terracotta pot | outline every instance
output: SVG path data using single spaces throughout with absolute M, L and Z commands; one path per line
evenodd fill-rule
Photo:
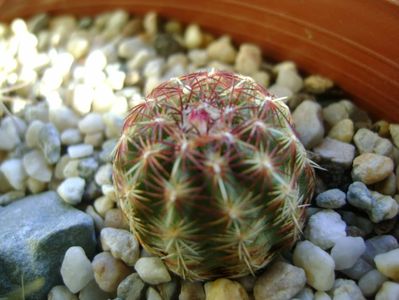
M 171 17 L 186 22 L 195 22 L 215 33 L 229 33 L 237 42 L 244 41 L 253 42 L 261 45 L 266 56 L 280 60 L 285 59 L 295 60 L 303 71 L 322 74 L 331 78 L 347 91 L 359 105 L 378 117 L 399 122 L 399 0 L 353 0 L 349 1 L 315 0 L 251 0 L 247 1 L 237 0 L 207 0 L 199 1 L 177 0 L 98 0 L 94 1 L 76 0 L 0 0 L 0 19 L 6 21 L 16 17 L 25 17 L 43 11 L 54 13 L 92 14 L 118 7 L 141 14 L 153 9 L 163 16 Z

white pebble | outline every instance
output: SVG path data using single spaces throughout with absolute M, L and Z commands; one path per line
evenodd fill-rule
M 61 270 L 61 275 L 65 284 L 71 292 L 76 293 L 85 287 L 93 278 L 93 272 L 90 260 L 87 257 L 83 248 L 78 246 L 74 246 L 69 248 L 66 252 L 62 263 Z
M 71 128 L 64 130 L 61 135 L 61 140 L 62 144 L 67 145 L 72 145 L 80 143 L 82 140 L 82 136 L 79 130 L 75 128 Z
M 50 291 L 48 295 L 48 300 L 78 300 L 78 297 L 71 292 L 66 286 L 60 285 L 56 285 L 58 286 L 54 286 Z
M 34 150 L 24 155 L 23 160 L 23 165 L 25 170 L 28 175 L 37 180 L 43 182 L 50 182 L 52 175 L 52 169 L 47 163 L 43 155 L 40 151 L 36 150 Z
M 33 120 L 29 125 L 27 130 L 25 134 L 25 141 L 27 146 L 31 148 L 36 147 L 38 144 L 39 133 L 44 126 L 44 124 L 42 121 L 38 120 Z
M 171 281 L 170 275 L 161 259 L 157 257 L 140 257 L 135 264 L 135 268 L 141 279 L 147 283 L 152 284 L 158 284 Z
M 85 134 L 89 134 L 103 131 L 105 127 L 103 120 L 101 115 L 97 113 L 90 113 L 84 117 L 79 123 L 78 125 L 81 132 Z
M 399 248 L 398 248 L 388 252 L 376 255 L 374 259 L 374 261 L 378 270 L 379 271 L 384 275 L 396 281 L 399 281 Z
M 399 284 L 395 282 L 388 281 L 384 283 L 381 288 L 376 295 L 375 300 L 398 300 L 399 298 Z
M 72 205 L 75 205 L 81 202 L 84 191 L 85 184 L 85 180 L 79 177 L 71 177 L 66 179 L 58 186 L 57 191 L 61 198 L 66 202 Z
M 335 244 L 331 251 L 331 255 L 334 260 L 335 264 L 335 269 L 338 270 L 347 269 L 352 267 L 364 252 L 366 248 L 363 238 L 359 237 L 343 237 L 336 240 Z
M 3 162 L 0 167 L 0 171 L 3 173 L 7 180 L 10 185 L 16 190 L 24 190 L 25 186 L 25 182 L 27 175 L 23 167 L 23 164 L 21 159 L 10 159 Z
M 95 182 L 99 185 L 101 186 L 105 184 L 112 184 L 112 164 L 108 163 L 103 165 L 102 164 L 98 170 L 95 175 Z
M 197 48 L 201 46 L 202 40 L 202 35 L 201 28 L 196 24 L 190 24 L 186 29 L 184 36 L 184 38 L 185 46 L 189 49 Z
M 92 155 L 94 150 L 92 145 L 86 144 L 79 144 L 77 145 L 70 145 L 67 150 L 70 157 L 71 158 L 81 158 L 86 157 Z
M 296 93 L 302 89 L 303 85 L 303 80 L 296 70 L 290 69 L 283 69 L 285 70 L 280 70 L 280 71 L 277 76 L 276 83 L 277 85 L 282 86 L 289 88 L 292 92 Z
M 377 270 L 376 271 L 375 269 L 368 272 L 360 278 L 358 284 L 364 296 L 371 296 L 375 294 L 385 281 L 387 281 L 387 277 L 382 274 Z

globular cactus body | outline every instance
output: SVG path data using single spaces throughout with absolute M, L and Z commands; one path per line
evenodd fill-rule
M 129 220 L 132 231 L 147 251 L 162 258 L 170 270 L 189 280 L 203 280 L 218 277 L 237 277 L 252 273 L 265 266 L 278 252 L 291 246 L 299 236 L 303 220 L 304 207 L 311 196 L 314 188 L 314 172 L 305 150 L 294 133 L 288 108 L 281 100 L 276 99 L 250 78 L 226 72 L 213 71 L 194 73 L 167 81 L 153 90 L 142 103 L 135 106 L 130 112 L 125 121 L 122 135 L 115 150 L 114 163 L 114 180 L 121 206 Z

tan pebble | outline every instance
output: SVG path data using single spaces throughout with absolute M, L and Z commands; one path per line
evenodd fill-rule
M 379 271 L 384 275 L 396 281 L 399 281 L 399 248 L 398 248 L 385 253 L 379 254 L 375 256 L 374 261 L 378 270 Z
M 354 133 L 354 124 L 352 120 L 350 119 L 343 119 L 334 125 L 330 130 L 328 134 L 328 136 L 332 138 L 343 142 L 350 143 L 352 140 Z
M 366 184 L 373 184 L 385 179 L 393 172 L 394 165 L 392 159 L 388 157 L 376 154 L 370 153 L 365 153 L 356 157 L 353 162 L 352 177 L 355 180 L 359 180 Z
M 261 50 L 258 46 L 251 44 L 244 43 L 240 45 L 239 51 L 237 55 L 235 63 L 235 67 L 236 71 L 242 74 L 246 75 L 250 75 L 256 72 L 260 67 L 262 60 L 262 55 Z
M 388 281 L 384 283 L 381 288 L 377 293 L 375 297 L 375 300 L 398 300 L 399 298 L 399 284 L 394 282 Z
M 104 217 L 107 211 L 113 208 L 115 203 L 111 200 L 105 196 L 101 196 L 94 201 L 94 207 L 98 214 L 102 217 Z
M 205 294 L 203 284 L 200 282 L 196 282 L 182 281 L 180 294 L 179 295 L 179 300 L 205 300 Z
M 320 75 L 309 75 L 304 81 L 304 83 L 305 89 L 311 93 L 318 94 L 324 93 L 324 92 L 332 87 L 333 87 L 334 83 L 332 80 L 327 78 Z
M 393 173 L 391 173 L 387 178 L 380 182 L 376 184 L 375 189 L 377 191 L 385 195 L 391 195 L 391 196 L 395 195 L 397 188 L 397 179 L 395 174 Z
M 229 280 L 229 279 L 222 278 L 214 281 L 208 282 L 205 285 L 206 300 L 248 300 L 249 298 L 247 293 L 243 287 L 236 281 Z
M 108 210 L 105 214 L 104 227 L 110 227 L 124 229 L 129 229 L 129 226 L 128 221 L 121 209 L 117 208 L 115 208 Z
M 389 131 L 392 139 L 396 147 L 399 147 L 399 124 L 390 124 L 389 127 Z
M 237 53 L 234 47 L 231 43 L 231 40 L 229 36 L 222 36 L 217 40 L 213 42 L 209 45 L 207 49 L 208 55 L 211 60 L 217 60 L 223 63 L 229 64 L 234 63 Z

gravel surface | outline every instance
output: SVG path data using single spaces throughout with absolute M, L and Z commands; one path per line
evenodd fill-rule
M 0 24 L 0 176 L 0 211 L 18 217 L 3 224 L 0 233 L 0 255 L 11 275 L 0 275 L 0 298 L 20 294 L 22 278 L 27 299 L 41 299 L 44 294 L 50 299 L 178 299 L 182 300 L 287 299 L 399 299 L 399 228 L 398 224 L 399 196 L 399 125 L 372 119 L 358 107 L 329 79 L 317 74 L 304 75 L 292 61 L 273 63 L 263 57 L 260 47 L 251 43 L 235 44 L 229 36 L 214 36 L 195 24 L 184 25 L 176 21 L 162 19 L 153 11 L 142 17 L 132 16 L 120 9 L 92 17 L 77 18 L 70 15 L 50 16 L 42 13 L 27 20 L 15 19 L 9 24 Z M 317 191 L 307 211 L 307 219 L 302 240 L 297 242 L 290 252 L 282 254 L 276 261 L 258 274 L 237 279 L 222 278 L 209 282 L 187 282 L 170 273 L 160 258 L 153 257 L 145 251 L 131 233 L 116 198 L 112 180 L 112 151 L 120 134 L 125 115 L 149 91 L 164 80 L 205 68 L 213 68 L 234 71 L 250 76 L 286 102 L 292 113 L 298 135 L 313 160 L 322 167 L 317 173 Z M 95 254 L 81 248 L 93 242 L 90 234 L 78 234 L 68 227 L 71 233 L 58 249 L 49 247 L 33 248 L 22 219 L 40 215 L 42 209 L 49 218 L 39 221 L 36 234 L 45 233 L 43 244 L 47 245 L 46 237 L 67 236 L 53 222 L 59 217 L 59 224 L 74 224 L 77 212 L 92 221 L 88 226 L 96 229 L 97 245 Z M 14 258 L 23 257 L 23 263 L 28 267 L 40 262 L 40 276 L 51 278 L 51 285 L 43 283 L 30 273 L 23 274 Z M 13 246 L 9 237 L 14 229 L 24 240 Z M 42 206 L 49 196 L 61 213 L 52 217 L 58 210 Z M 35 197 L 22 198 L 36 193 L 40 202 L 34 203 Z M 45 273 L 45 265 L 51 265 L 51 274 Z

